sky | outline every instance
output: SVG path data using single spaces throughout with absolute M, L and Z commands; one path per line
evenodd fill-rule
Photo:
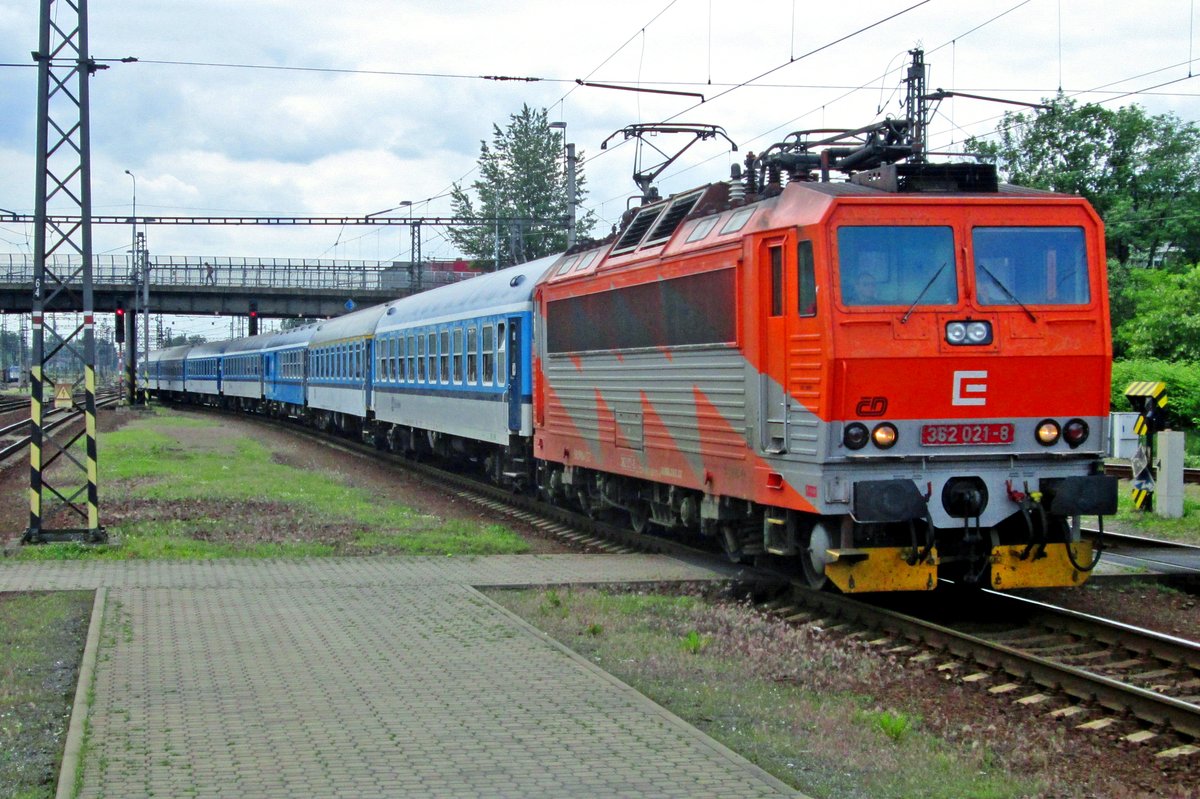
M 90 50 L 94 59 L 138 58 L 138 63 L 113 62 L 91 80 L 92 197 L 95 214 L 129 214 L 135 175 L 138 215 L 267 215 L 360 216 L 410 202 L 416 216 L 449 216 L 451 185 L 473 181 L 480 143 L 526 103 L 567 124 L 567 137 L 584 155 L 589 194 L 583 206 L 598 216 L 597 232 L 607 232 L 633 195 L 634 146 L 617 137 L 606 151 L 600 143 L 627 124 L 667 121 L 719 124 L 740 149 L 736 154 L 720 139 L 698 143 L 658 181 L 663 196 L 728 177 L 730 165 L 800 129 L 853 128 L 903 113 L 898 86 L 910 49 L 923 46 L 930 68 L 929 87 L 1033 102 L 1062 90 L 1079 100 L 1117 107 L 1135 102 L 1153 114 L 1171 112 L 1186 121 L 1200 121 L 1200 0 L 1157 0 L 1152 4 L 1108 0 L 862 0 L 849 6 L 788 0 L 608 0 L 603 3 L 547 0 L 90 0 Z M 402 227 L 150 227 L 147 245 L 153 254 L 389 260 L 408 257 L 408 234 Z M 36 69 L 26 67 L 37 44 L 39 2 L 0 0 L 0 195 L 0 208 L 28 214 L 33 211 L 36 123 Z M 942 102 L 931 126 L 931 149 L 955 152 L 966 136 L 992 133 L 1007 106 L 960 98 Z M 94 226 L 94 252 L 120 254 L 128 248 L 128 227 Z M 0 253 L 31 253 L 31 227 L 0 223 Z M 456 256 L 444 232 L 427 226 L 422 245 L 426 259 Z M 577 86 L 576 79 L 704 94 L 699 98 Z M 539 78 L 535 81 L 484 81 L 484 75 Z

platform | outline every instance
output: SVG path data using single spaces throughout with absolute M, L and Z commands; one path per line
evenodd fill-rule
M 704 580 L 731 574 L 664 556 L 543 555 L 464 558 L 319 559 L 288 561 L 0 564 L 0 590 L 104 589 L 103 625 L 96 647 L 87 745 L 81 759 L 81 799 L 106 796 L 283 797 L 770 797 L 800 794 L 490 601 L 473 586 Z M 64 768 L 64 785 L 75 780 Z

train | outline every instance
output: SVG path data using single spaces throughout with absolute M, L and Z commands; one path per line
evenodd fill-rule
M 712 539 L 733 560 L 793 567 L 812 587 L 852 592 L 925 591 L 943 581 L 1000 589 L 1082 585 L 1095 567 L 1100 552 L 1081 532 L 1081 519 L 1116 513 L 1116 480 L 1103 474 L 1111 373 L 1111 345 L 1102 221 L 1083 198 L 1000 184 L 992 164 L 869 163 L 842 181 L 828 179 L 830 161 L 857 159 L 854 147 L 811 155 L 801 146 L 748 157 L 746 172 L 662 199 L 648 196 L 607 239 L 285 332 L 154 352 L 149 356 L 148 389 L 162 400 L 218 405 L 297 420 L 371 442 L 382 449 L 467 463 L 493 481 L 589 513 L 622 519 L 635 530 Z

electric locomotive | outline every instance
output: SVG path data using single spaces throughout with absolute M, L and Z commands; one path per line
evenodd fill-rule
M 1000 185 L 991 163 L 929 163 L 924 150 L 924 67 L 915 50 L 907 104 L 913 115 L 820 139 L 799 132 L 735 169 L 733 179 L 642 205 L 610 246 L 566 256 L 539 285 L 534 454 L 541 459 L 539 485 L 550 496 L 571 498 L 585 508 L 620 507 L 636 527 L 692 528 L 718 538 L 735 561 L 762 556 L 797 559 L 814 588 L 831 582 L 844 591 L 927 590 L 942 577 L 999 588 L 1081 584 L 1099 559 L 1080 533 L 1080 518 L 1116 512 L 1116 480 L 1103 476 L 1111 360 L 1102 222 L 1083 198 Z

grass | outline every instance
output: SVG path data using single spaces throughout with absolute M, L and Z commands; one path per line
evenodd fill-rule
M 364 554 L 479 555 L 525 552 L 528 545 L 516 534 L 501 525 L 443 519 L 425 514 L 350 483 L 345 476 L 280 463 L 276 452 L 262 442 L 232 433 L 212 419 L 157 410 L 151 415 L 133 420 L 117 431 L 103 435 L 100 442 L 101 509 L 109 511 L 116 505 L 119 517 L 106 528 L 117 544 L 88 547 L 72 543 L 23 548 L 17 556 L 23 559 L 204 559 L 238 557 L 305 557 Z
M 73 697 L 77 668 L 86 635 L 92 596 L 89 591 L 27 594 L 0 594 L 0 798 L 39 799 L 53 796 Z
M 1153 512 L 1138 510 L 1133 507 L 1129 483 L 1123 480 L 1118 493 L 1118 512 L 1114 520 L 1132 533 L 1187 543 L 1200 545 L 1200 485 L 1184 485 L 1184 515 L 1177 519 L 1167 519 L 1159 516 Z
M 1034 776 L 1007 773 L 987 740 L 950 742 L 925 729 L 918 714 L 908 708 L 883 707 L 845 686 L 868 684 L 874 679 L 853 647 L 804 628 L 787 627 L 744 606 L 697 597 L 604 590 L 560 590 L 491 591 L 490 596 L 660 704 L 791 785 L 816 797 L 887 799 L 905 797 L 998 799 L 1038 794 L 1040 786 Z

